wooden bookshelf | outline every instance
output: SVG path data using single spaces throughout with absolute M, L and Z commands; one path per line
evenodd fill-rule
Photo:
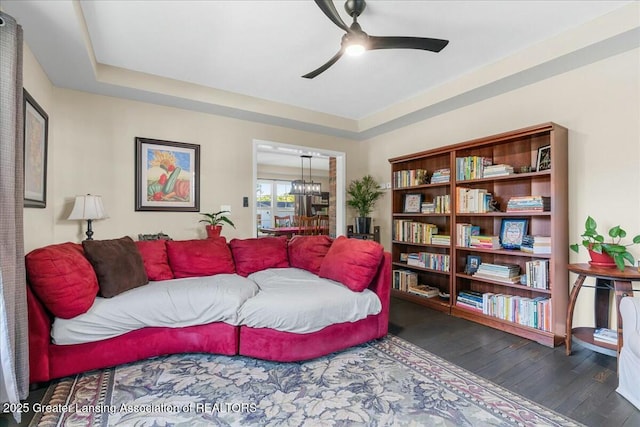
M 450 298 L 424 298 L 394 288 L 392 295 L 533 340 L 548 346 L 555 346 L 564 342 L 566 331 L 566 317 L 568 302 L 568 174 L 568 130 L 554 123 L 546 123 L 509 132 L 389 159 L 392 169 L 392 245 L 393 269 L 414 270 L 421 283 L 437 287 L 445 294 L 450 294 Z M 547 330 L 488 315 L 456 304 L 458 294 L 467 291 L 500 294 L 512 297 L 547 299 L 551 301 L 550 322 L 547 318 Z M 481 234 L 500 235 L 502 219 L 520 218 L 528 220 L 528 234 L 551 236 L 551 254 L 534 254 L 518 250 L 504 249 L 482 249 L 457 245 L 456 224 L 469 223 L 480 227 Z M 480 256 L 482 263 L 517 264 L 524 273 L 526 261 L 541 260 L 548 262 L 548 289 L 538 289 L 519 284 L 509 284 L 484 278 L 475 277 L 464 272 L 468 255 Z M 457 176 L 456 169 L 459 164 L 456 159 L 473 156 L 490 159 L 493 165 L 509 164 L 517 172 L 528 166 L 534 170 L 503 176 L 470 178 Z M 451 245 L 434 245 L 427 242 L 409 243 L 400 237 L 407 233 L 398 231 L 399 225 L 407 221 L 435 224 L 439 234 L 450 235 Z M 456 198 L 458 186 L 489 192 L 497 203 L 498 210 L 484 213 L 458 212 L 459 208 Z M 406 194 L 420 194 L 423 201 L 430 201 L 439 196 L 450 195 L 451 213 L 438 213 L 404 212 Z M 449 273 L 408 265 L 400 260 L 402 253 L 428 252 L 449 255 Z M 428 177 L 436 170 L 450 168 L 450 182 L 433 184 L 426 182 L 404 187 L 397 185 L 400 171 L 427 169 Z M 510 197 L 531 195 L 549 197 L 551 201 L 550 210 L 541 212 L 505 212 Z M 551 169 L 535 171 L 538 149 L 550 145 L 551 155 Z

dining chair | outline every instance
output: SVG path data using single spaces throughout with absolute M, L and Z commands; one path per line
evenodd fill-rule
M 303 235 L 312 235 L 317 234 L 317 217 L 301 216 L 297 217 L 297 226 L 300 227 L 298 234 Z
M 329 216 L 327 215 L 318 215 L 317 218 L 317 226 L 316 230 L 317 234 L 329 234 Z
M 284 227 L 290 227 L 291 225 L 291 217 L 290 215 L 284 216 L 278 216 L 274 215 L 274 224 L 275 228 Z

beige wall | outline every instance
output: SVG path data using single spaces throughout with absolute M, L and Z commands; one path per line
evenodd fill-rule
M 462 108 L 369 140 L 369 153 L 368 168 L 376 179 L 390 181 L 390 167 L 386 159 L 393 157 L 550 121 L 569 128 L 569 206 L 570 238 L 577 243 L 587 215 L 593 216 L 601 226 L 603 234 L 613 225 L 620 224 L 632 235 L 640 234 L 640 171 L 638 160 L 640 156 L 640 51 L 636 49 L 536 83 L 508 93 Z M 390 248 L 390 195 L 388 191 L 376 210 L 383 225 L 383 243 Z M 589 319 L 592 295 L 582 291 L 579 304 L 580 321 Z M 571 253 L 571 262 L 587 262 L 587 253 Z M 637 246 L 632 251 L 640 259 L 640 252 Z

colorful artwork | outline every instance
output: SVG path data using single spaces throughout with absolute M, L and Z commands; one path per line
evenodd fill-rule
M 197 145 L 147 139 L 143 138 L 136 138 L 136 210 L 199 211 L 199 146 Z

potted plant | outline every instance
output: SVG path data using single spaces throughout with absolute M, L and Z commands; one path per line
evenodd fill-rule
M 235 228 L 234 224 L 225 214 L 229 213 L 229 211 L 218 211 L 220 212 L 208 213 L 199 213 L 207 218 L 199 221 L 200 222 L 208 223 L 205 227 L 207 232 L 207 237 L 209 238 L 220 237 L 222 227 L 224 223 L 226 223 Z
M 605 237 L 597 232 L 597 222 L 589 215 L 585 223 L 585 230 L 581 236 L 582 240 L 581 245 L 585 247 L 589 251 L 591 258 L 590 264 L 605 267 L 616 267 L 623 272 L 627 260 L 632 266 L 635 260 L 632 254 L 626 249 L 634 244 L 640 244 L 640 235 L 636 235 L 629 244 L 623 244 L 621 240 L 627 236 L 627 232 L 618 225 L 609 229 L 608 234 L 610 238 L 610 242 L 605 242 Z M 581 244 L 573 244 L 569 247 L 577 253 Z
M 383 193 L 380 189 L 378 184 L 371 175 L 366 175 L 360 179 L 351 181 L 346 191 L 350 198 L 347 202 L 348 205 L 356 210 L 358 214 L 355 225 L 355 232 L 359 234 L 370 234 L 371 219 L 369 216 L 377 200 L 381 197 Z

